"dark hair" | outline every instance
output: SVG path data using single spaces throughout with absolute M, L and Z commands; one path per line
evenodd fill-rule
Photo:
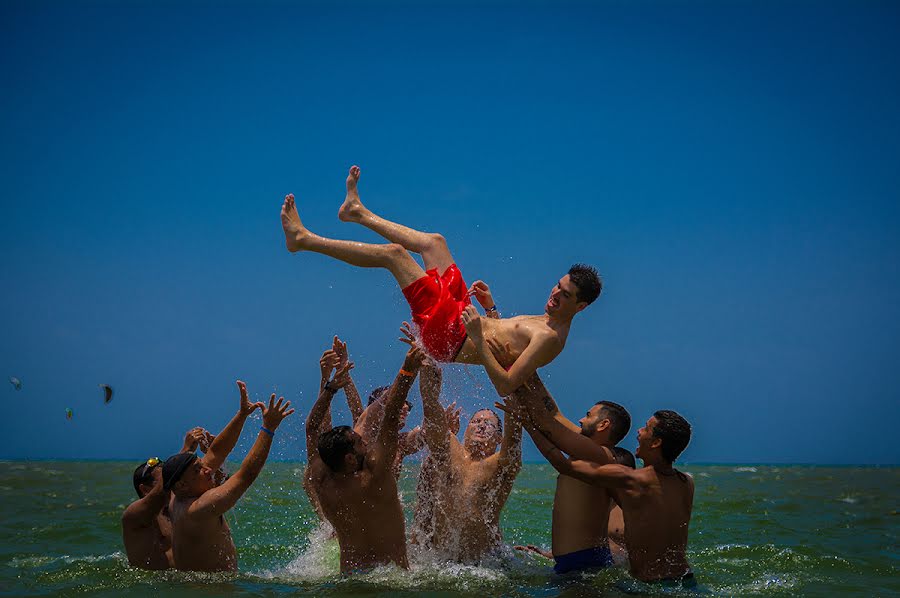
M 367 405 L 370 405 L 374 402 L 382 398 L 384 394 L 392 387 L 389 386 L 381 386 L 373 390 L 368 397 L 367 401 Z
M 618 464 L 627 466 L 631 468 L 636 468 L 636 461 L 634 455 L 628 450 L 624 448 L 617 446 L 612 448 L 612 450 Z
M 584 264 L 574 264 L 569 270 L 568 273 L 572 282 L 577 288 L 576 297 L 579 302 L 593 303 L 602 292 L 602 281 L 597 271 L 594 267 Z
M 609 419 L 611 425 L 610 438 L 613 444 L 618 444 L 627 434 L 631 427 L 631 417 L 629 413 L 623 406 L 613 402 L 603 400 L 595 404 L 602 406 L 601 416 Z
M 661 439 L 661 451 L 663 458 L 672 464 L 688 445 L 691 437 L 691 426 L 682 416 L 672 410 L 660 410 L 655 412 L 653 416 L 657 421 L 653 429 L 653 437 Z
M 334 427 L 320 436 L 317 444 L 317 448 L 319 455 L 328 468 L 334 471 L 339 471 L 342 467 L 344 457 L 348 454 L 353 452 L 353 447 L 354 441 L 352 433 L 353 429 L 349 426 L 343 425 Z
M 143 498 L 144 496 L 140 489 L 140 484 L 152 484 L 153 480 L 152 475 L 152 468 L 147 468 L 146 463 L 142 463 L 134 470 L 133 477 L 133 482 L 134 488 L 139 498 Z

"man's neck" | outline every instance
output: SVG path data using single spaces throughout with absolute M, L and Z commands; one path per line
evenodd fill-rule
M 566 329 L 570 328 L 574 315 L 570 317 L 554 316 L 545 313 L 546 322 L 549 327 L 554 330 Z
M 480 462 L 494 454 L 496 451 L 496 447 L 492 450 L 486 446 L 475 445 L 474 446 L 465 448 L 466 454 L 470 461 Z

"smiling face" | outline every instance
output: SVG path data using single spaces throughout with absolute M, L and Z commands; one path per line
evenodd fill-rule
M 496 447 L 500 442 L 502 436 L 500 422 L 499 418 L 489 410 L 485 409 L 476 412 L 470 420 L 464 435 L 464 446 L 467 448 L 479 446 L 496 451 Z
M 653 435 L 653 430 L 657 423 L 656 417 L 651 417 L 644 426 L 639 429 L 637 434 L 638 446 L 635 452 L 636 457 L 644 459 L 651 456 L 653 452 L 658 451 L 661 444 L 661 440 Z
M 545 313 L 551 316 L 557 316 L 566 318 L 570 318 L 583 309 L 588 305 L 586 302 L 579 302 L 577 296 L 577 286 L 571 281 L 571 277 L 568 274 L 561 278 L 551 292 L 545 307 Z

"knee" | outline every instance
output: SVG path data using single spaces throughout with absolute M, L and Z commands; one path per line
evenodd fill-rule
M 447 243 L 445 238 L 442 234 L 436 233 L 428 233 L 429 240 L 428 241 L 428 249 L 447 250 Z
M 394 243 L 389 244 L 385 245 L 383 250 L 385 255 L 389 260 L 394 261 L 398 259 L 402 259 L 404 256 L 408 257 L 408 253 L 404 247 L 400 244 Z

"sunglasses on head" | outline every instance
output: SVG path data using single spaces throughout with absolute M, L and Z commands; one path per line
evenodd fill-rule
M 161 464 L 161 460 L 157 457 L 153 457 L 148 459 L 144 465 L 144 468 L 140 477 L 143 478 L 155 467 Z

